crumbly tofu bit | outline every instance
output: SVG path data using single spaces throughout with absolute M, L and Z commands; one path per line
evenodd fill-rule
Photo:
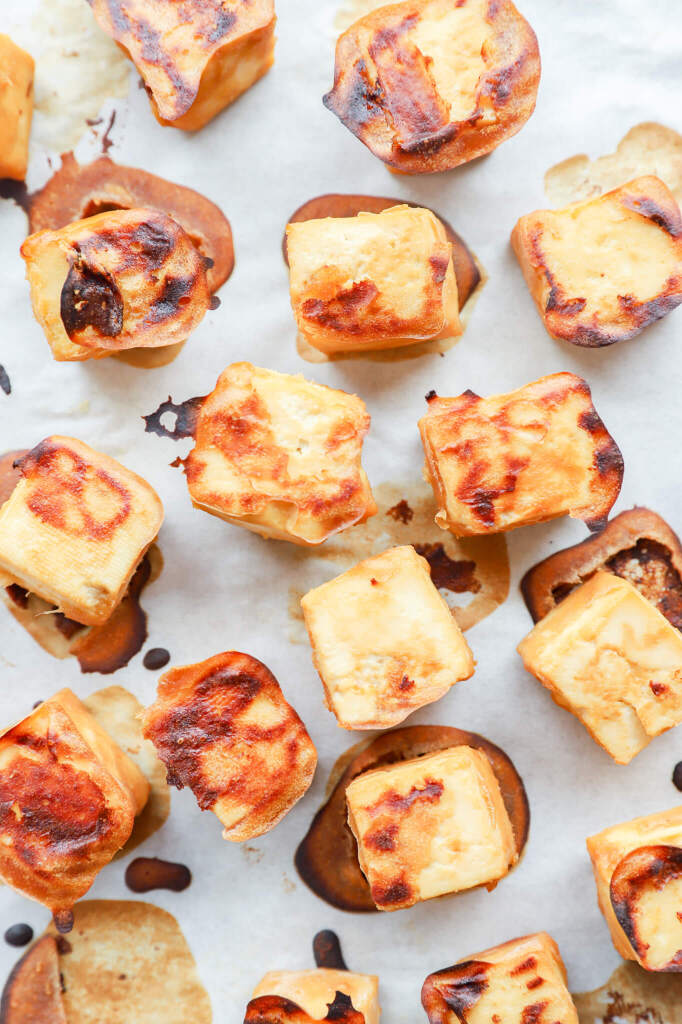
M 682 962 L 682 806 L 667 811 L 651 814 L 607 829 L 586 839 L 596 881 L 599 906 L 607 922 L 615 948 L 624 958 L 637 961 L 647 971 L 679 971 Z
M 316 750 L 301 719 L 284 697 L 276 679 L 263 663 L 247 655 L 231 650 L 196 664 L 172 669 L 159 680 L 156 700 L 143 714 L 143 733 L 154 745 L 167 770 L 169 783 L 180 788 L 189 786 L 202 810 L 212 810 L 224 826 L 223 838 L 238 843 L 270 831 L 311 786 L 317 760 Z
M 29 54 L 15 44 L 8 35 L 0 33 L 0 178 L 7 177 L 17 180 L 24 180 L 27 171 L 30 130 L 33 110 L 33 85 L 35 62 Z
M 682 722 L 682 636 L 652 604 L 628 581 L 601 570 L 574 591 L 540 621 L 517 648 L 525 666 L 548 689 L 557 703 L 573 713 L 617 763 L 626 764 L 656 736 Z
M 584 346 L 603 346 L 633 337 L 654 321 L 665 315 L 682 303 L 682 217 L 674 196 L 658 177 L 644 175 L 597 198 L 572 204 L 561 210 L 540 210 L 520 218 L 512 233 L 512 242 L 530 291 L 550 336 Z
M 336 993 L 340 992 L 350 997 L 354 1009 L 363 1014 L 365 1024 L 379 1024 L 380 1012 L 378 989 L 378 977 L 339 970 L 321 968 L 307 971 L 271 971 L 266 974 L 253 992 L 253 999 L 268 995 L 275 995 L 289 1000 L 298 1006 L 314 1020 L 321 1020 L 326 1017 L 329 1004 L 333 1003 Z
M 430 1024 L 525 1024 L 531 1021 L 543 1024 L 578 1024 L 578 1015 L 567 987 L 566 971 L 557 945 L 548 934 L 541 932 L 512 940 L 464 959 L 453 966 L 429 975 L 422 989 L 422 1002 Z
M 377 729 L 396 725 L 417 709 L 441 698 L 457 682 L 471 677 L 476 663 L 456 621 L 431 579 L 429 565 L 411 546 L 400 546 L 363 561 L 351 569 L 305 594 L 301 602 L 316 667 L 324 686 L 326 703 L 344 729 Z
M 0 509 L 0 574 L 53 605 L 66 616 L 86 625 L 104 624 L 119 603 L 138 564 L 157 535 L 163 519 L 163 507 L 157 494 L 146 481 L 113 459 L 70 437 L 52 436 L 42 441 L 20 461 L 21 478 L 6 502 Z
M 134 63 L 143 80 L 155 116 L 160 123 L 191 131 L 200 129 L 265 74 L 274 62 L 275 30 L 276 21 L 274 0 L 183 0 L 183 4 L 161 3 L 156 0 L 88 0 L 99 26 L 118 43 Z
M 455 398 L 431 397 L 427 414 L 418 422 L 426 458 L 425 472 L 433 488 L 438 506 L 436 524 L 458 536 L 494 533 L 567 515 L 583 519 L 591 529 L 602 528 L 618 495 L 623 478 L 623 461 L 620 451 L 595 410 L 586 381 L 566 371 L 544 377 L 513 392 L 481 398 L 469 390 Z
M 499 785 L 488 760 L 480 751 L 464 746 L 458 746 L 393 766 L 370 771 L 354 779 L 347 788 L 348 821 L 357 841 L 360 866 L 369 883 L 372 897 L 379 910 L 390 911 L 412 906 L 419 901 L 485 884 L 490 888 L 507 873 L 517 859 L 512 827 L 502 799 Z
M 65 688 L 43 703 L 24 720 L 6 730 L 0 737 L 0 877 L 9 885 L 50 908 L 53 912 L 66 911 L 89 889 L 97 874 L 126 842 L 132 830 L 134 819 L 149 799 L 149 783 L 129 757 L 122 751 L 72 692 Z
M 287 229 L 287 249 L 290 271 L 291 302 L 300 333 L 309 344 L 327 354 L 392 348 L 461 334 L 457 285 L 454 271 L 451 246 L 442 223 L 430 210 L 400 205 L 377 214 L 362 212 L 353 217 L 320 219 L 288 224 Z
M 195 434 L 196 445 L 184 462 L 187 482 L 193 506 L 267 537 L 287 540 L 303 545 L 317 545 L 335 533 L 362 522 L 377 511 L 366 474 L 361 466 L 362 444 L 371 422 L 363 401 L 355 395 L 307 381 L 300 375 L 282 374 L 243 362 L 230 365 L 219 377 L 216 387 L 200 407 Z

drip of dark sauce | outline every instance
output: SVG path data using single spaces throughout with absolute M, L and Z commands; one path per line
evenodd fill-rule
M 450 590 L 455 593 L 478 593 L 481 589 L 481 585 L 475 576 L 476 562 L 467 560 L 454 560 L 449 557 L 442 544 L 438 543 L 430 544 L 414 544 L 415 550 L 428 561 L 430 567 L 432 581 L 437 588 Z
M 143 660 L 143 664 L 146 669 L 153 670 L 157 670 L 167 665 L 170 660 L 170 654 L 168 650 L 164 648 L 152 648 L 145 653 Z
M 139 857 L 133 860 L 128 866 L 125 873 L 125 882 L 128 888 L 137 893 L 144 893 L 157 889 L 164 889 L 176 892 L 180 892 L 188 888 L 192 880 L 191 872 L 185 865 L 156 858 Z
M 437 397 L 437 393 L 434 389 L 430 389 L 425 396 L 425 400 L 428 402 L 432 401 L 433 399 Z
M 682 791 L 682 760 L 675 765 L 672 776 L 673 783 L 678 790 Z
M 414 513 L 406 499 L 402 499 L 398 503 L 387 510 L 385 514 L 391 517 L 396 521 L 406 525 L 413 519 Z
M 62 935 L 58 935 L 56 938 L 56 942 L 57 950 L 60 955 L 66 955 L 72 952 L 72 945 L 66 937 Z
M 113 141 L 110 136 L 112 130 L 116 119 L 116 111 L 112 111 L 106 128 L 101 139 L 101 150 L 103 155 L 107 155 L 110 149 L 113 145 Z
M 32 201 L 34 194 L 29 193 L 25 182 L 7 178 L 2 178 L 0 181 L 0 198 L 11 200 L 28 214 L 30 211 Z
M 215 295 L 213 295 L 210 300 L 209 307 L 210 310 L 216 310 L 221 306 L 221 301 L 219 297 Z
M 14 947 L 22 947 L 28 944 L 33 938 L 34 933 L 32 927 L 25 923 L 19 923 L 9 927 L 4 934 L 4 938 L 7 943 Z
M 55 926 L 58 932 L 62 935 L 68 933 L 73 929 L 74 921 L 74 915 L 72 910 L 61 910 L 55 912 L 53 916 Z
M 0 364 L 0 388 L 8 397 L 11 393 L 12 389 L 10 378 L 4 366 Z
M 142 417 L 145 422 L 145 432 L 153 433 L 161 437 L 167 437 L 176 440 L 194 436 L 198 414 L 206 396 L 200 396 L 191 398 L 180 404 L 174 404 L 170 395 L 167 401 L 161 403 L 157 409 L 152 413 Z M 171 430 L 162 424 L 162 418 L 166 412 L 176 416 L 175 426 Z
M 348 970 L 343 955 L 339 938 L 333 930 L 326 929 L 317 933 L 313 939 L 313 954 L 317 968 Z

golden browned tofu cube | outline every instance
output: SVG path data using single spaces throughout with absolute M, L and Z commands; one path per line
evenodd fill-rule
M 276 20 L 273 0 L 185 0 L 181 3 L 160 3 L 156 0 L 88 0 L 99 26 L 114 39 L 134 63 L 144 82 L 154 114 L 160 123 L 192 131 L 202 127 L 264 75 L 273 64 Z
M 682 806 L 667 811 L 653 814 L 611 827 L 586 839 L 596 881 L 599 905 L 609 927 L 615 948 L 624 958 L 636 961 L 645 970 L 680 972 L 682 966 Z
M 682 216 L 674 196 L 658 177 L 643 176 L 589 201 L 574 203 L 561 210 L 538 210 L 519 219 L 512 233 L 512 243 L 530 291 L 550 336 L 583 346 L 606 346 L 632 337 L 682 303 Z
M 618 764 L 626 764 L 656 736 L 682 722 L 682 635 L 629 581 L 607 572 L 600 571 L 571 593 L 539 622 L 518 647 L 525 666 L 550 692 L 556 702 L 573 713 Z
M 360 974 L 344 970 L 318 968 L 314 970 L 300 971 L 269 971 L 253 991 L 252 1001 L 267 996 L 278 996 L 293 1003 L 314 1020 L 326 1019 L 328 1007 L 334 1003 L 337 992 L 350 997 L 353 1008 L 364 1016 L 364 1024 L 379 1024 L 380 1012 L 377 976 Z
M 26 718 L 0 735 L 0 877 L 15 889 L 50 908 L 59 920 L 91 886 L 95 877 L 130 837 L 135 816 L 143 809 L 149 794 L 149 783 L 128 756 L 119 748 L 75 695 L 66 688 L 44 702 Z
M 0 33 L 0 177 L 24 180 L 27 172 L 29 140 L 33 108 L 33 85 L 35 62 L 30 55 L 14 43 L 8 35 Z
M 377 509 L 361 462 L 362 444 L 371 420 L 359 397 L 307 381 L 301 376 L 278 373 L 243 362 L 230 365 L 220 376 L 215 389 L 201 405 L 195 432 L 196 445 L 184 463 L 189 491 L 194 506 L 267 537 L 287 540 L 304 545 L 316 545 L 342 530 L 368 519 Z
M 223 838 L 238 843 L 267 832 L 275 826 L 310 787 L 317 762 L 316 750 L 301 720 L 284 697 L 277 681 L 265 665 L 248 655 L 232 651 L 223 653 L 196 664 L 170 669 L 159 681 L 156 700 L 143 714 L 143 733 L 153 742 L 167 770 L 168 784 L 190 788 L 202 810 L 212 810 L 224 825 Z
M 347 729 L 373 729 L 394 726 L 417 709 L 442 697 L 456 683 L 473 675 L 475 664 L 473 656 L 448 606 L 431 580 L 429 565 L 411 546 L 400 546 L 363 561 L 351 569 L 305 594 L 301 603 L 313 653 L 313 659 L 324 687 L 326 704 L 335 715 L 340 726 Z
M 163 507 L 157 494 L 146 481 L 116 461 L 73 438 L 54 436 L 47 438 L 19 461 L 21 477 L 5 504 L 0 507 L 0 571 L 3 587 L 13 583 L 51 603 L 68 618 L 87 625 L 99 625 L 106 621 L 120 601 L 140 561 L 158 533 L 163 519 Z
M 327 354 L 392 348 L 461 334 L 457 284 L 454 271 L 451 246 L 442 223 L 430 210 L 398 205 L 378 214 L 362 212 L 353 217 L 312 220 L 288 224 L 286 241 L 290 273 L 291 301 L 300 334 L 309 344 Z
M 391 766 L 370 771 L 354 779 L 347 788 L 348 823 L 357 841 L 359 864 L 369 883 L 372 897 L 378 910 L 391 911 L 411 906 L 420 901 L 486 884 L 491 889 L 518 859 L 512 828 L 495 775 L 486 756 L 478 750 L 462 745 Z
M 436 524 L 458 536 L 494 533 L 567 515 L 583 519 L 592 530 L 603 527 L 620 490 L 623 474 L 622 454 L 595 410 L 587 382 L 568 372 L 550 375 L 509 393 L 482 398 L 468 390 L 456 398 L 430 397 L 428 413 L 418 422 L 426 458 L 426 471 L 438 505 Z
M 210 303 L 204 260 L 184 230 L 168 215 L 148 208 L 105 212 L 55 230 L 43 230 L 27 237 L 22 246 L 34 314 L 44 331 L 55 360 L 66 361 L 105 357 L 130 348 L 159 348 L 183 342 L 202 319 Z
M 578 1016 L 566 983 L 566 971 L 556 943 L 548 934 L 541 932 L 512 940 L 464 959 L 453 966 L 428 975 L 422 988 L 422 1003 L 430 1024 L 537 1024 L 578 1024 Z

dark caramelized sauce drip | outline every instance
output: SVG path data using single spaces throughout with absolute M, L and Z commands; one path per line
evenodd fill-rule
M 333 930 L 325 929 L 315 935 L 313 941 L 313 954 L 317 968 L 348 970 L 343 955 L 339 938 Z
M 682 760 L 676 764 L 672 775 L 672 779 L 673 783 L 678 790 L 682 791 Z
M 5 941 L 10 945 L 16 947 L 22 947 L 26 945 L 32 940 L 34 932 L 31 926 L 25 923 L 19 923 L 9 927 L 4 934 Z
M 449 557 L 441 543 L 415 544 L 415 551 L 429 562 L 432 581 L 437 588 L 450 590 L 455 593 L 478 593 L 482 587 L 476 576 L 476 562 L 468 560 L 454 560 Z
M 144 893 L 158 889 L 164 889 L 176 892 L 182 891 L 188 888 L 192 880 L 191 872 L 185 865 L 156 858 L 139 857 L 133 860 L 128 866 L 125 873 L 125 882 L 128 888 L 137 893 Z
M 12 387 L 10 378 L 4 366 L 0 365 L 0 389 L 7 395 L 11 395 Z
M 157 670 L 166 666 L 170 660 L 170 652 L 164 648 L 152 648 L 145 653 L 143 660 L 143 666 L 149 670 Z
M 175 404 L 170 397 L 164 402 L 152 413 L 142 417 L 145 422 L 145 432 L 153 433 L 161 437 L 167 437 L 176 440 L 194 436 L 198 414 L 206 396 L 200 396 L 191 398 L 180 404 Z M 176 416 L 175 424 L 172 429 L 168 428 L 160 421 L 166 412 Z

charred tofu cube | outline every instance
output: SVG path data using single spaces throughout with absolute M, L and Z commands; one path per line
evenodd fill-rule
M 41 442 L 19 461 L 21 477 L 5 504 L 0 507 L 0 572 L 3 586 L 15 584 L 51 603 L 69 619 L 87 625 L 100 625 L 106 621 L 120 601 L 140 561 L 158 533 L 163 519 L 163 508 L 157 494 L 146 481 L 111 458 L 72 438 L 53 436 Z
M 277 681 L 265 665 L 248 655 L 232 651 L 223 653 L 196 664 L 172 669 L 160 678 L 156 701 L 143 714 L 143 733 L 152 742 L 167 770 L 168 784 L 191 789 L 201 810 L 212 810 L 224 825 L 223 838 L 238 843 L 270 831 L 305 793 L 312 782 L 317 760 L 316 750 L 301 720 L 284 697 Z
M 626 764 L 656 736 L 682 722 L 682 636 L 654 606 L 628 581 L 610 573 L 600 571 L 574 591 L 540 621 L 518 647 L 526 668 L 548 689 L 556 702 L 573 713 L 617 763 Z
M 278 373 L 243 362 L 232 364 L 222 373 L 213 392 L 202 403 L 195 428 L 195 446 L 184 463 L 189 492 L 194 506 L 259 534 L 304 545 L 317 545 L 333 534 L 364 521 L 377 510 L 361 461 L 362 443 L 371 423 L 364 404 L 359 397 L 305 380 L 302 376 Z
M 33 84 L 35 63 L 31 56 L 15 44 L 9 36 L 0 33 L 0 177 L 24 180 L 27 172 L 29 140 L 33 108 Z
M 615 948 L 625 959 L 634 960 L 647 971 L 678 972 L 682 969 L 682 824 L 682 806 L 671 810 L 653 814 L 611 827 L 587 839 L 587 846 L 591 859 L 596 882 L 599 906 L 607 922 Z
M 325 690 L 326 703 L 344 729 L 388 728 L 400 722 L 417 709 L 442 697 L 454 684 L 473 675 L 475 663 L 470 650 L 448 606 L 431 580 L 429 565 L 411 546 L 400 546 L 363 561 L 350 570 L 305 594 L 301 602 L 315 663 Z
M 416 902 L 482 885 L 492 889 L 518 859 L 513 832 L 495 775 L 484 753 L 466 746 L 458 746 L 392 766 L 369 771 L 350 782 L 346 792 L 349 825 L 357 841 L 360 866 L 369 883 L 372 897 L 378 910 L 391 911 L 412 906 Z
M 266 974 L 253 992 L 251 1005 L 267 996 L 277 996 L 293 1003 L 313 1020 L 333 1019 L 328 1016 L 328 1007 L 334 1004 L 338 992 L 349 997 L 354 1010 L 363 1015 L 364 1024 L 379 1024 L 380 1014 L 378 991 L 378 980 L 376 976 L 353 973 L 349 971 L 321 968 L 307 971 L 271 971 Z M 355 1024 L 350 1018 L 347 1024 Z
M 320 219 L 288 224 L 287 231 L 287 252 L 289 261 L 291 301 L 300 334 L 309 344 L 327 354 L 392 348 L 461 334 L 458 295 L 451 248 L 443 225 L 430 210 L 398 205 L 378 214 L 361 212 L 353 217 Z
M 550 375 L 512 392 L 483 398 L 468 390 L 456 398 L 430 397 L 428 413 L 418 422 L 426 457 L 425 469 L 438 505 L 436 524 L 458 536 L 500 532 L 566 515 L 583 519 L 591 529 L 602 528 L 619 493 L 623 475 L 623 456 L 594 408 L 589 387 L 583 379 L 567 372 Z

